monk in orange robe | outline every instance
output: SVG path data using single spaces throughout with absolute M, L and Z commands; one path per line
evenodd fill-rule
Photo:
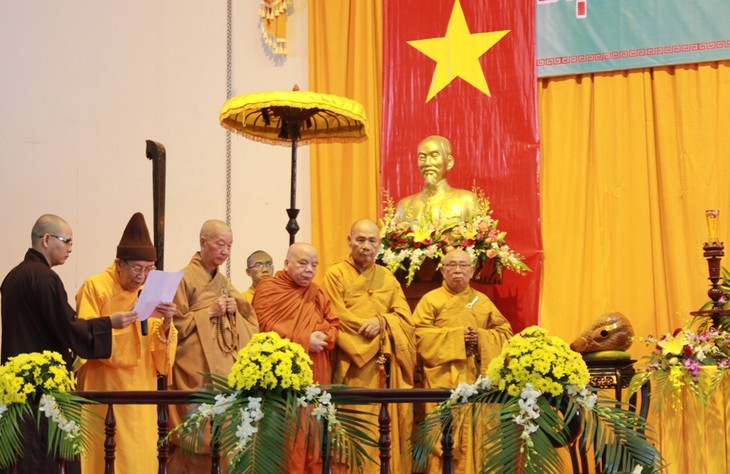
M 261 332 L 274 331 L 281 336 L 301 345 L 313 361 L 313 377 L 316 384 L 331 384 L 331 374 L 330 351 L 334 350 L 339 328 L 339 319 L 331 310 L 330 299 L 322 289 L 312 281 L 318 264 L 317 252 L 312 245 L 304 243 L 295 243 L 290 246 L 284 262 L 284 270 L 276 273 L 274 277 L 263 280 L 258 284 L 253 302 L 253 306 L 258 318 L 259 325 Z M 312 474 L 322 472 L 319 460 L 318 449 L 314 451 L 308 447 L 301 431 L 290 452 L 286 472 L 290 474 Z

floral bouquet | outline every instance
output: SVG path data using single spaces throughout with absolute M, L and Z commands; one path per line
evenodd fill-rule
M 674 410 L 681 410 L 680 395 L 682 387 L 686 386 L 705 406 L 730 368 L 730 333 L 714 328 L 701 325 L 697 331 L 688 327 L 676 329 L 672 334 L 666 334 L 660 337 L 649 336 L 642 340 L 647 344 L 655 344 L 655 350 L 644 358 L 644 367 L 632 379 L 629 385 L 629 394 L 635 393 L 648 381 L 652 382 L 652 399 L 657 402 L 653 404 L 655 410 L 660 409 L 665 398 L 671 398 Z M 717 367 L 716 371 L 701 372 L 703 366 Z
M 473 219 L 469 222 L 460 222 L 454 225 L 439 227 L 429 224 L 422 227 L 414 226 L 397 219 L 393 199 L 386 193 L 384 216 L 380 223 L 381 246 L 377 255 L 377 260 L 391 271 L 407 270 L 407 284 L 411 283 L 416 272 L 427 258 L 440 261 L 446 253 L 453 249 L 460 248 L 468 252 L 474 262 L 483 264 L 489 259 L 494 259 L 495 271 L 500 275 L 505 268 L 521 274 L 531 269 L 523 262 L 523 257 L 512 250 L 505 241 L 506 233 L 497 229 L 498 221 L 493 219 L 489 201 L 485 196 L 482 190 L 475 186 L 472 191 L 478 196 L 478 208 Z
M 331 401 L 331 394 L 314 384 L 310 358 L 301 346 L 281 337 L 273 331 L 254 335 L 249 343 L 239 351 L 237 358 L 227 378 L 210 374 L 211 387 L 200 392 L 196 398 L 197 408 L 191 411 L 185 421 L 171 432 L 185 439 L 192 439 L 195 447 L 199 447 L 207 424 L 213 424 L 213 443 L 219 443 L 221 452 L 232 455 L 227 472 L 232 473 L 286 472 L 286 457 L 294 439 L 302 432 L 312 448 L 322 445 L 324 440 L 331 449 L 331 458 L 335 463 L 344 464 L 353 469 L 362 465 L 367 455 L 362 445 L 376 445 L 366 435 L 371 424 L 354 416 L 357 411 L 337 408 Z
M 22 453 L 20 434 L 20 419 L 25 416 L 35 416 L 39 425 L 41 413 L 48 419 L 48 437 L 49 451 L 56 456 L 66 459 L 71 459 L 82 453 L 88 446 L 89 428 L 81 425 L 82 404 L 90 402 L 67 392 L 75 389 L 74 381 L 61 356 L 58 352 L 44 351 L 40 353 L 24 353 L 10 358 L 0 368 L 0 468 L 8 468 Z
M 470 422 L 487 429 L 471 429 L 475 444 L 481 453 L 479 472 L 500 473 L 563 473 L 562 463 L 556 449 L 576 441 L 587 453 L 592 447 L 596 461 L 602 462 L 606 473 L 614 473 L 621 469 L 642 467 L 659 468 L 663 462 L 647 432 L 646 421 L 634 412 L 620 407 L 615 399 L 599 396 L 588 384 L 590 376 L 587 367 L 579 354 L 571 350 L 564 341 L 548 334 L 546 330 L 533 326 L 512 337 L 503 347 L 500 355 L 491 361 L 484 377 L 480 376 L 474 384 L 461 384 L 453 390 L 449 399 L 437 406 L 417 428 L 414 436 L 413 453 L 417 464 L 423 466 L 444 429 Z

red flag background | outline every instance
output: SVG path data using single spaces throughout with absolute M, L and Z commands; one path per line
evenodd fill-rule
M 483 189 L 490 200 L 499 229 L 507 232 L 507 242 L 514 250 L 523 255 L 532 272 L 522 276 L 510 271 L 504 271 L 503 283 L 494 289 L 495 303 L 512 324 L 515 332 L 537 323 L 542 255 L 539 207 L 539 164 L 535 56 L 535 0 L 399 0 L 384 2 L 382 178 L 382 188 L 396 200 L 423 189 L 423 180 L 417 168 L 416 151 L 419 141 L 432 134 L 443 135 L 451 141 L 455 164 L 447 179 L 453 187 L 469 189 L 475 184 Z M 456 14 L 460 6 L 471 34 L 510 30 L 478 59 L 491 95 L 486 94 L 460 77 L 455 78 L 427 102 L 436 62 L 407 42 L 445 36 L 452 14 Z M 468 45 L 451 42 L 448 54 L 459 55 L 468 50 Z

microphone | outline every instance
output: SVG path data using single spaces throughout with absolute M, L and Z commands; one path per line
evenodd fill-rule
M 141 321 L 141 333 L 143 336 L 147 336 L 148 334 L 148 322 L 145 318 L 145 320 Z M 138 292 L 138 299 L 141 294 L 142 290 L 140 289 Z

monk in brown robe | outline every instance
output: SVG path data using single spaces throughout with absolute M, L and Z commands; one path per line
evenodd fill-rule
M 261 332 L 274 331 L 281 336 L 301 345 L 313 361 L 313 377 L 316 384 L 331 384 L 331 373 L 330 352 L 334 349 L 339 329 L 339 319 L 332 311 L 329 297 L 313 280 L 318 263 L 317 253 L 312 245 L 305 243 L 295 243 L 290 246 L 284 262 L 284 269 L 276 273 L 274 277 L 263 280 L 258 284 L 253 302 L 253 306 L 257 315 Z M 301 431 L 290 452 L 286 472 L 290 474 L 312 474 L 321 472 L 318 450 L 314 451 L 306 444 Z
M 184 274 L 173 301 L 177 309 L 173 321 L 178 331 L 178 345 L 171 388 L 178 390 L 196 390 L 208 382 L 202 373 L 209 373 L 227 376 L 236 359 L 237 353 L 258 330 L 258 324 L 252 307 L 218 268 L 229 258 L 233 238 L 231 229 L 225 222 L 218 220 L 208 220 L 203 224 L 200 234 L 200 251 L 195 254 L 184 270 Z M 196 454 L 188 454 L 178 447 L 172 449 L 168 470 L 170 474 L 211 472 L 210 445 L 210 433 L 206 431 L 201 452 Z M 190 407 L 183 405 L 171 405 L 170 410 L 170 422 L 173 427 L 183 420 L 185 413 Z M 173 443 L 178 443 L 178 439 L 173 439 Z

